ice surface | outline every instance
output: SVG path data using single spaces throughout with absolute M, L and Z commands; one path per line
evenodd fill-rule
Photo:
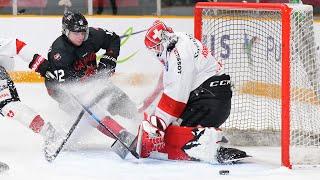
M 0 161 L 7 163 L 10 167 L 9 171 L 0 175 L 0 180 L 19 180 L 23 179 L 42 180 L 75 180 L 130 179 L 145 180 L 158 179 L 179 179 L 190 180 L 199 179 L 203 180 L 208 179 L 212 180 L 217 178 L 230 179 L 262 180 L 280 178 L 290 178 L 290 180 L 313 179 L 320 176 L 320 171 L 316 168 L 289 170 L 280 166 L 280 149 L 275 147 L 271 148 L 261 147 L 238 147 L 248 152 L 253 158 L 244 161 L 243 163 L 235 165 L 215 165 L 196 162 L 166 161 L 150 159 L 136 159 L 130 155 L 127 160 L 121 160 L 117 155 L 110 151 L 109 147 L 112 142 L 108 139 L 90 127 L 84 122 L 80 124 L 80 128 L 76 130 L 70 141 L 67 145 L 68 151 L 63 151 L 52 164 L 45 161 L 42 151 L 42 138 L 36 135 L 18 123 L 1 118 L 0 123 Z M 36 110 L 46 119 L 50 121 L 57 122 L 65 119 L 67 115 L 60 111 L 57 105 L 47 94 L 43 84 L 17 84 L 17 88 L 20 94 L 21 100 Z M 147 87 L 122 87 L 136 103 L 140 102 L 148 92 L 141 89 L 145 88 L 150 92 L 153 86 Z M 219 175 L 219 170 L 229 169 L 230 175 Z M 70 144 L 76 144 L 72 147 Z

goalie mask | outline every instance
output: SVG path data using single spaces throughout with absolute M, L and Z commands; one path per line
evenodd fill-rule
M 148 30 L 145 36 L 145 38 L 144 42 L 146 47 L 150 50 L 155 53 L 157 57 L 160 57 L 165 47 L 164 43 L 168 40 L 167 35 L 169 33 L 173 33 L 173 30 L 169 27 L 168 27 L 162 22 L 158 20 L 153 23 L 153 24 Z
M 62 33 L 65 34 L 68 38 L 70 31 L 75 32 L 86 32 L 86 34 L 84 40 L 84 41 L 87 40 L 89 33 L 88 23 L 85 17 L 79 12 L 78 12 L 69 11 L 65 12 L 63 17 L 62 20 Z

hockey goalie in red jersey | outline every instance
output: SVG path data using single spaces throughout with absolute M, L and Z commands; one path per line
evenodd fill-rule
M 61 140 L 61 136 L 59 134 L 51 124 L 50 122 L 46 122 L 40 115 L 31 108 L 22 102 L 20 100 L 18 93 L 12 80 L 4 67 L 0 66 L 0 106 L 1 114 L 5 117 L 19 122 L 34 132 L 43 136 L 45 141 L 44 145 L 45 150 L 50 151 L 50 148 L 55 148 L 53 142 Z M 30 68 L 39 73 L 44 69 L 47 64 L 47 60 L 41 56 L 35 53 L 34 49 L 29 46 L 24 42 L 14 38 L 0 38 L 0 61 L 7 60 L 13 60 L 13 56 L 18 56 L 27 63 L 28 63 Z
M 151 115 L 145 114 L 145 119 L 140 126 L 137 150 L 141 157 L 146 157 L 164 155 L 169 159 L 180 160 L 195 160 L 213 163 L 220 163 L 233 162 L 243 158 L 247 157 L 246 152 L 233 148 L 222 147 L 221 143 L 227 141 L 219 128 L 226 120 L 230 114 L 232 93 L 230 82 L 230 76 L 223 72 L 223 65 L 212 56 L 210 50 L 199 41 L 192 36 L 181 32 L 175 32 L 158 19 L 147 31 L 144 42 L 147 48 L 153 53 L 163 66 L 163 69 L 159 79 L 157 87 L 151 95 L 147 97 L 139 110 L 141 112 L 147 109 L 152 102 L 156 99 L 157 95 L 161 95 L 160 99 Z

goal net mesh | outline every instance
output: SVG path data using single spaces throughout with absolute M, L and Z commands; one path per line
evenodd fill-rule
M 219 7 L 209 6 L 203 8 L 201 21 L 202 27 L 202 43 L 211 48 L 212 53 L 215 58 L 222 61 L 225 66 L 225 72 L 231 75 L 233 91 L 231 115 L 223 126 L 232 145 L 255 146 L 281 146 L 281 90 L 283 42 L 282 35 L 282 10 L 273 10 L 248 8 L 242 7 Z M 290 33 L 290 59 L 286 60 L 290 62 L 290 128 L 290 148 L 290 159 L 293 164 L 318 164 L 320 160 L 320 127 L 319 74 L 319 60 L 315 55 L 315 44 L 313 26 L 313 13 L 312 6 L 304 5 L 288 5 L 292 10 L 289 21 L 291 30 L 285 33 Z

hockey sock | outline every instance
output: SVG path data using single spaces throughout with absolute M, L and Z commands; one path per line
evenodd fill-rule
M 44 124 L 44 120 L 39 116 L 41 115 L 37 115 L 31 122 L 29 125 L 29 128 L 35 132 L 35 133 L 39 133 L 41 130 Z

